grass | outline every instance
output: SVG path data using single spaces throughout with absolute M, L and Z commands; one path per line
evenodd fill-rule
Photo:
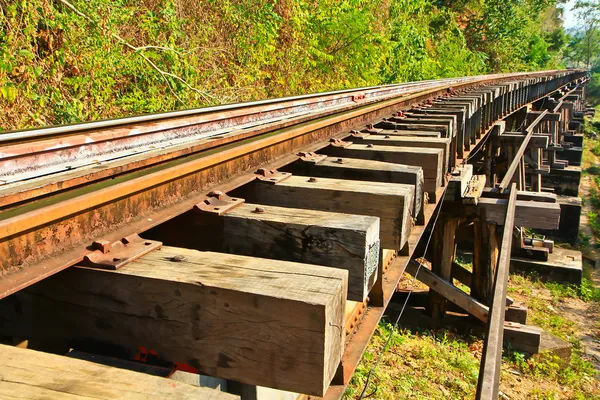
M 538 326 L 573 345 L 571 360 L 567 364 L 556 356 L 548 355 L 538 358 L 530 358 L 522 353 L 504 350 L 500 390 L 513 399 L 600 399 L 600 385 L 593 365 L 583 357 L 578 333 L 579 327 L 560 306 L 567 301 L 600 305 L 600 290 L 586 277 L 581 287 L 565 284 L 540 282 L 537 277 L 511 274 L 508 292 L 517 300 L 528 306 L 528 323 Z M 427 399 L 462 399 L 473 398 L 476 390 L 483 340 L 480 334 L 466 333 L 453 330 L 414 330 L 402 328 L 393 334 L 388 351 L 383 355 L 381 363 L 371 378 L 366 398 L 387 400 L 408 398 Z M 345 399 L 357 399 L 365 384 L 368 374 L 391 331 L 391 324 L 387 321 L 381 321 L 345 394 Z
M 568 310 L 577 303 L 591 306 L 600 304 L 600 291 L 589 278 L 584 278 L 581 286 L 551 282 L 543 283 L 534 276 L 513 275 L 510 278 L 509 292 L 528 307 L 528 323 L 538 326 L 555 336 L 569 342 L 572 346 L 572 354 L 568 363 L 553 355 L 546 355 L 538 359 L 528 358 L 519 352 L 510 353 L 505 356 L 505 363 L 512 366 L 524 377 L 549 384 L 545 391 L 532 392 L 528 395 L 544 398 L 600 399 L 600 391 L 594 366 L 583 357 L 581 338 L 581 326 L 573 318 L 573 311 Z M 560 389 L 552 389 L 552 385 L 559 385 Z
M 394 399 L 413 398 L 427 399 L 470 398 L 474 396 L 479 368 L 478 356 L 482 347 L 482 341 L 478 338 L 461 336 L 453 332 L 444 332 L 427 330 L 417 331 L 403 329 L 394 333 L 389 349 L 383 358 L 366 391 L 370 398 L 390 400 Z M 358 398 L 365 384 L 368 373 L 391 330 L 391 323 L 382 320 L 345 394 L 345 398 L 350 399 Z

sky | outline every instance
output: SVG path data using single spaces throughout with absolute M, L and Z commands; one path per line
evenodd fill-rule
M 575 14 L 572 10 L 573 7 L 576 1 L 577 0 L 570 0 L 565 4 L 564 9 L 564 25 L 566 29 L 572 28 L 576 26 L 577 24 L 577 20 Z

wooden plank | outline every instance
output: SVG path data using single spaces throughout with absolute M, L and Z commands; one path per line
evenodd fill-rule
M 542 121 L 561 121 L 561 114 L 559 113 L 548 113 L 543 117 Z M 527 116 L 527 120 L 530 121 L 535 120 L 539 115 L 543 113 L 543 111 L 528 111 Z
M 513 305 L 508 306 L 505 314 L 505 320 L 510 322 L 514 322 L 522 324 L 526 324 L 527 318 L 527 307 L 521 305 L 517 305 L 513 304 Z M 506 335 L 506 329 L 505 332 Z
M 537 229 L 557 229 L 559 225 L 560 215 L 560 205 L 556 203 L 516 200 L 516 209 L 515 226 Z M 499 224 L 503 223 L 505 216 L 507 200 L 503 199 L 480 198 L 478 206 L 485 211 L 485 216 L 488 222 L 493 222 Z
M 449 170 L 450 161 L 451 139 L 449 138 L 441 138 L 419 137 L 420 138 L 389 135 L 358 134 L 360 135 L 353 135 L 346 140 L 358 144 L 368 144 L 390 146 L 408 147 L 427 148 L 433 148 L 442 149 L 444 152 L 444 172 Z
M 9 302 L 0 302 L 1 315 L 6 318 L 1 328 L 2 334 L 48 340 L 62 339 L 82 350 L 91 344 L 103 344 L 119 350 L 129 357 L 136 356 L 139 345 L 155 353 L 161 360 L 187 364 L 203 374 L 250 384 L 322 396 L 335 373 L 343 352 L 344 336 L 344 315 L 348 271 L 312 265 L 169 247 L 164 247 L 127 264 L 117 271 L 96 270 L 78 267 L 68 269 L 15 294 Z
M 382 129 L 381 131 L 373 134 L 388 135 L 402 137 L 419 137 L 426 138 L 424 137 L 434 138 L 438 138 L 442 137 L 442 132 L 433 130 L 428 131 L 424 131 L 405 129 Z M 370 133 L 368 132 L 362 131 L 361 133 Z
M 377 277 L 380 247 L 379 236 L 379 217 L 345 214 L 305 209 L 270 206 L 254 204 L 243 204 L 221 215 L 223 251 L 230 253 L 327 266 L 348 270 L 348 299 L 361 302 L 365 300 Z
M 62 356 L 4 345 L 0 345 L 0 377 L 0 398 L 21 399 L 137 399 L 178 399 L 234 400 L 240 397 L 213 389 L 198 387 L 156 376 L 135 372 Z
M 508 344 L 514 351 L 527 352 L 525 353 L 535 354 L 539 353 L 541 341 L 542 330 L 538 327 L 530 325 L 522 324 L 515 322 L 505 322 L 502 330 L 503 334 L 503 343 Z
M 443 164 L 444 166 L 443 153 L 442 149 L 427 149 L 421 148 L 417 149 L 408 147 L 353 144 L 347 147 L 329 146 L 321 150 L 320 152 L 329 156 L 344 158 L 356 158 L 394 163 L 398 164 L 418 166 L 423 169 L 425 190 L 429 193 L 431 199 L 435 197 L 435 189 L 443 185 L 444 181 Z
M 437 126 L 444 126 L 444 130 L 449 137 L 455 137 L 457 132 L 456 117 L 452 116 L 434 116 L 425 115 L 417 117 L 418 116 L 406 117 L 393 117 L 388 119 L 388 121 L 393 123 L 400 124 L 430 125 Z
M 451 109 L 447 108 L 445 109 L 430 107 L 426 109 L 416 109 L 404 114 L 410 117 L 431 117 L 435 118 L 438 117 L 452 120 L 454 130 L 452 144 L 452 154 L 456 153 L 458 158 L 464 158 L 464 149 L 469 147 L 465 146 L 465 142 L 469 140 L 467 136 L 468 132 L 465 127 L 465 111 L 462 109 Z
M 421 267 L 416 278 L 444 297 L 481 321 L 486 322 L 488 317 L 488 307 L 480 303 L 458 288 L 435 274 L 423 265 Z M 412 259 L 407 266 L 406 271 L 414 277 L 420 264 Z
M 414 204 L 412 214 L 417 217 L 417 223 L 422 224 L 425 202 L 423 169 L 417 166 L 397 164 L 378 161 L 349 158 L 338 158 L 316 155 L 316 157 L 302 157 L 296 162 L 290 164 L 280 170 L 306 176 L 332 178 L 406 184 L 415 186 Z
M 507 145 L 518 146 L 522 143 L 526 136 L 527 135 L 516 133 L 505 133 L 497 137 L 498 139 L 503 145 Z M 542 148 L 544 149 L 548 147 L 549 143 L 549 137 L 545 135 L 538 135 L 536 134 L 532 136 L 528 146 L 530 148 L 534 148 L 538 149 Z
M 486 175 L 474 175 L 468 183 L 466 191 L 463 194 L 463 203 L 468 204 L 472 204 L 477 205 L 485 187 L 486 181 Z
M 553 193 L 537 192 L 517 191 L 517 200 L 556 203 L 558 199 L 557 195 Z M 486 198 L 497 198 L 508 199 L 508 193 L 503 193 L 497 192 L 490 188 L 485 188 L 482 196 Z
M 402 249 L 406 243 L 412 226 L 411 210 L 414 196 L 414 187 L 410 185 L 325 178 L 311 178 L 304 176 L 292 175 L 291 177 L 275 184 L 260 182 L 247 186 L 239 197 L 243 197 L 250 201 L 262 204 L 336 212 L 351 214 L 375 216 L 380 218 L 380 238 L 382 248 L 397 250 Z
M 470 181 L 473 175 L 473 165 L 469 164 L 465 164 L 459 166 L 454 169 L 448 180 L 446 194 L 444 198 L 444 202 L 462 202 L 463 196 L 467 189 Z
M 447 124 L 433 124 L 435 125 L 424 123 L 412 123 L 385 121 L 377 124 L 376 123 L 376 127 L 386 130 L 401 131 L 425 131 L 434 132 L 439 134 L 443 137 L 448 137 L 448 132 L 449 132 Z M 373 132 L 367 132 L 370 133 L 375 133 Z

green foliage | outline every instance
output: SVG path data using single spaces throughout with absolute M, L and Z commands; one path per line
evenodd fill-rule
M 468 75 L 513 70 L 555 67 L 565 39 L 554 18 L 555 1 L 511 0 L 462 0 L 457 2 L 424 0 L 314 0 L 282 0 L 263 2 L 248 0 L 211 0 L 200 2 L 189 0 L 0 0 L 0 106 L 3 110 L 0 125 L 4 130 L 98 119 L 329 90 L 414 80 Z M 73 10 L 69 3 L 85 16 Z
M 466 31 L 470 39 L 470 47 L 489 55 L 489 67 L 494 71 L 534 70 L 542 68 L 558 67 L 562 65 L 561 59 L 557 56 L 565 43 L 564 31 L 558 13 L 547 15 L 543 12 L 548 8 L 555 10 L 556 1 L 496 0 L 481 1 L 481 10 L 469 20 Z

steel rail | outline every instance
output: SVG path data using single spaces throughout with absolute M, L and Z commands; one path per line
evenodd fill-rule
M 0 184 L 4 183 L 0 190 L 0 207 L 6 208 L 12 204 L 31 200 L 55 192 L 109 177 L 243 139 L 317 118 L 403 96 L 431 87 L 440 88 L 461 87 L 481 83 L 482 79 L 488 82 L 499 77 L 510 79 L 535 76 L 546 72 L 532 73 L 504 74 L 403 84 L 376 88 L 379 97 L 372 96 L 363 101 L 355 102 L 356 91 L 333 92 L 336 96 L 315 95 L 281 99 L 278 103 L 271 101 L 269 107 L 250 107 L 246 104 L 225 106 L 230 111 L 210 113 L 220 107 L 213 107 L 187 111 L 190 116 L 150 122 L 126 124 L 138 118 L 117 120 L 114 127 L 80 132 L 87 124 L 71 126 L 77 136 L 44 138 L 37 141 L 15 143 L 11 139 L 7 144 L 0 146 Z M 310 98 L 312 103 L 292 101 L 298 98 Z M 166 118 L 187 112 L 159 114 Z M 340 93 L 351 93 L 350 98 L 335 97 Z M 10 132 L 0 138 L 11 137 Z M 34 131 L 26 131 L 27 136 Z
M 489 75 L 481 75 L 463 78 L 450 78 L 435 80 L 427 80 L 386 85 L 357 88 L 278 98 L 198 108 L 176 111 L 141 115 L 128 117 L 81 123 L 4 132 L 0 136 L 0 144 L 17 140 L 39 139 L 44 137 L 61 135 L 97 129 L 104 129 L 119 126 L 183 117 L 201 114 L 234 110 L 258 106 L 275 105 L 282 102 L 313 99 L 326 96 L 349 94 L 375 90 L 400 88 L 408 86 L 417 86 L 431 84 L 447 84 L 490 79 L 500 79 L 505 77 L 534 76 L 547 75 L 566 71 L 558 70 L 549 70 L 545 71 L 512 73 Z
M 184 117 L 151 120 L 151 122 L 126 124 L 100 129 L 96 129 L 64 136 L 41 138 L 36 141 L 10 139 L 11 133 L 0 135 L 0 140 L 9 137 L 8 142 L 0 146 L 0 179 L 4 185 L 87 167 L 97 164 L 153 152 L 157 149 L 180 147 L 198 140 L 210 140 L 267 129 L 271 130 L 349 109 L 424 90 L 445 83 L 436 81 L 428 83 L 397 85 L 391 88 L 387 86 L 375 89 L 370 92 L 352 92 L 348 95 L 337 95 L 318 96 L 306 101 L 290 101 L 285 99 L 267 106 L 244 107 L 214 112 L 209 109 L 201 109 L 191 115 Z M 452 79 L 453 84 L 472 78 Z
M 521 144 L 500 184 L 498 185 L 497 190 L 501 192 L 508 187 L 521 160 L 534 132 L 534 130 L 537 126 L 543 119 L 548 113 L 548 110 L 544 110 L 536 119 L 529 124 L 525 130 L 526 135 Z
M 501 366 L 507 291 L 513 234 L 517 195 L 516 184 L 512 183 L 510 189 L 504 225 L 501 248 L 494 283 L 494 292 L 487 325 L 478 381 L 476 397 L 477 400 L 494 400 L 498 398 Z

